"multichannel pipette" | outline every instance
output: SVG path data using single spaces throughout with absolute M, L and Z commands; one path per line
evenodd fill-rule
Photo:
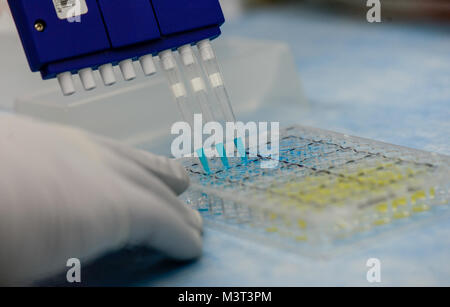
M 58 78 L 64 96 L 74 94 L 76 90 L 73 80 L 73 75 L 78 74 L 85 90 L 92 90 L 96 86 L 93 72 L 98 70 L 105 85 L 113 85 L 116 80 L 113 66 L 119 66 L 123 79 L 129 81 L 136 77 L 133 61 L 139 61 L 145 75 L 152 75 L 155 71 L 153 57 L 166 50 L 174 50 L 187 44 L 193 44 L 205 39 L 214 39 L 221 34 L 220 27 L 224 22 L 224 17 L 218 0 L 54 0 L 50 1 L 8 0 L 28 61 L 30 67 L 33 72 L 40 71 L 42 79 Z
M 201 41 L 197 44 L 202 60 L 203 66 L 208 76 L 209 81 L 212 88 L 218 101 L 226 122 L 237 122 L 234 114 L 229 96 L 224 83 L 222 74 L 216 56 L 215 52 L 209 40 L 206 39 Z M 248 162 L 243 141 L 243 135 L 238 135 L 234 140 L 237 150 L 244 163 Z M 219 153 L 220 157 L 225 157 L 225 151 L 223 155 Z
M 207 122 L 216 121 L 216 119 L 212 111 L 207 94 L 207 90 L 206 85 L 202 76 L 201 68 L 190 45 L 184 45 L 178 49 L 187 79 L 190 85 L 192 91 L 195 97 L 195 101 L 199 103 L 203 117 Z M 195 150 L 203 167 L 207 173 L 210 173 L 210 169 L 208 163 L 204 148 L 202 147 Z
M 198 104 L 205 121 L 236 122 L 235 118 L 214 51 L 209 41 L 221 35 L 220 27 L 224 22 L 224 17 L 218 0 L 58 0 L 48 1 L 8 0 L 31 70 L 40 72 L 43 80 L 57 78 L 64 95 L 72 95 L 77 91 L 72 76 L 77 73 L 85 90 L 93 90 L 97 86 L 93 72 L 98 71 L 105 86 L 110 86 L 117 82 L 113 66 L 119 66 L 124 81 L 131 81 L 137 77 L 133 62 L 138 61 L 145 75 L 150 76 L 157 72 L 153 57 L 158 55 L 184 120 L 190 122 Z M 206 73 L 209 85 L 212 89 L 219 104 L 220 114 L 212 107 L 207 85 L 203 76 L 203 69 Z M 228 166 L 224 144 L 217 144 L 217 150 L 222 159 L 224 166 Z M 242 140 L 239 136 L 234 141 L 241 156 L 245 160 L 245 151 Z M 196 150 L 206 170 L 209 169 L 203 148 Z M 178 50 L 184 70 L 180 71 L 173 53 Z M 200 65 L 191 46 L 197 44 L 202 65 Z M 190 91 L 186 89 L 185 80 L 187 78 Z M 194 99 L 190 99 L 189 92 L 193 93 Z
M 219 113 L 213 111 L 212 97 L 208 97 L 208 87 L 204 80 L 202 67 L 199 63 L 191 45 L 187 44 L 178 48 L 184 74 L 180 72 L 173 54 L 171 51 L 165 51 L 159 54 L 162 67 L 166 74 L 170 87 L 185 121 L 192 123 L 197 103 L 200 109 L 204 119 L 208 122 L 235 122 L 235 118 L 231 106 L 226 90 L 221 73 L 218 66 L 215 55 L 209 40 L 204 40 L 198 45 L 200 56 L 204 64 L 203 66 L 219 104 Z M 215 145 L 217 152 L 225 168 L 229 167 L 227 156 L 224 143 L 220 143 Z M 204 147 L 195 149 L 195 150 L 206 172 L 209 174 L 210 170 Z M 189 99 L 187 90 L 183 81 L 183 75 L 193 95 L 193 99 Z M 243 150 L 245 155 L 242 140 L 237 138 L 235 144 L 242 144 L 237 148 Z

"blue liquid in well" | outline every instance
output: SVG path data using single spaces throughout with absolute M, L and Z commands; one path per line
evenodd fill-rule
M 246 164 L 247 162 L 247 158 L 245 148 L 243 143 L 242 138 L 235 138 L 234 141 L 236 147 L 239 154 L 241 158 L 243 163 Z
M 227 170 L 229 167 L 228 159 L 226 155 L 226 151 L 223 143 L 218 143 L 220 144 L 216 144 L 216 148 L 218 152 L 219 156 L 221 159 L 222 163 Z
M 201 163 L 205 172 L 209 175 L 211 173 L 210 170 L 207 158 L 204 152 L 204 149 L 202 148 L 196 151 L 198 155 L 199 159 L 199 160 Z

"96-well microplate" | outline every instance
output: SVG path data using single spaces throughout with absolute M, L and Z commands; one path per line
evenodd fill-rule
M 226 170 L 221 167 L 220 157 L 209 160 L 213 170 L 209 175 L 205 173 L 195 158 L 186 158 L 181 160 L 190 175 L 192 185 L 182 196 L 188 205 L 200 211 L 207 224 L 236 234 L 242 237 L 293 250 L 301 253 L 326 256 L 358 243 L 368 242 L 382 234 L 389 235 L 396 231 L 448 216 L 449 190 L 449 157 L 317 129 L 295 126 L 279 131 L 280 154 L 278 166 L 272 169 L 260 168 L 262 157 L 252 158 L 244 165 L 238 158 L 230 160 L 230 168 Z

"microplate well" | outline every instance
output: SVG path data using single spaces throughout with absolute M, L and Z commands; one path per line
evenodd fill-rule
M 207 225 L 228 231 L 241 237 L 288 249 L 302 254 L 328 257 L 355 245 L 373 242 L 382 235 L 390 235 L 395 232 L 450 216 L 449 203 L 449 173 L 450 157 L 383 143 L 375 141 L 312 128 L 293 126 L 280 131 L 279 139 L 280 153 L 278 165 L 272 169 L 264 169 L 259 166 L 264 157 L 250 158 L 245 166 L 240 159 L 230 159 L 230 169 L 224 170 L 219 158 L 211 158 L 210 163 L 214 171 L 209 175 L 204 172 L 196 158 L 185 158 L 181 160 L 190 175 L 192 185 L 182 196 L 189 206 L 200 211 Z

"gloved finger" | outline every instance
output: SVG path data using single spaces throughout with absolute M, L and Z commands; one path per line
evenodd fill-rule
M 130 160 L 154 175 L 164 182 L 178 195 L 184 192 L 189 187 L 189 178 L 185 170 L 177 161 L 165 157 L 152 154 L 144 151 L 129 147 L 116 141 L 99 136 L 94 136 L 95 140 L 108 148 L 118 155 Z
M 106 159 L 110 163 L 112 168 L 117 174 L 128 182 L 132 183 L 137 187 L 139 187 L 165 200 L 165 203 L 175 211 L 186 219 L 187 223 L 198 230 L 202 230 L 202 222 L 197 213 L 192 210 L 185 204 L 179 201 L 172 188 L 165 183 L 161 179 L 132 161 L 116 156 L 112 156 Z
M 152 194 L 148 196 L 141 191 L 136 194 L 138 201 L 131 206 L 132 227 L 130 234 L 131 243 L 146 245 L 160 251 L 170 257 L 179 260 L 185 260 L 194 259 L 200 256 L 202 252 L 201 218 L 198 212 L 186 207 L 173 193 L 163 194 Z M 193 227 L 191 224 L 193 220 L 197 221 L 197 227 Z M 184 212 L 175 210 L 176 207 L 181 208 L 185 208 Z M 149 207 L 148 200 L 150 196 L 153 204 Z

